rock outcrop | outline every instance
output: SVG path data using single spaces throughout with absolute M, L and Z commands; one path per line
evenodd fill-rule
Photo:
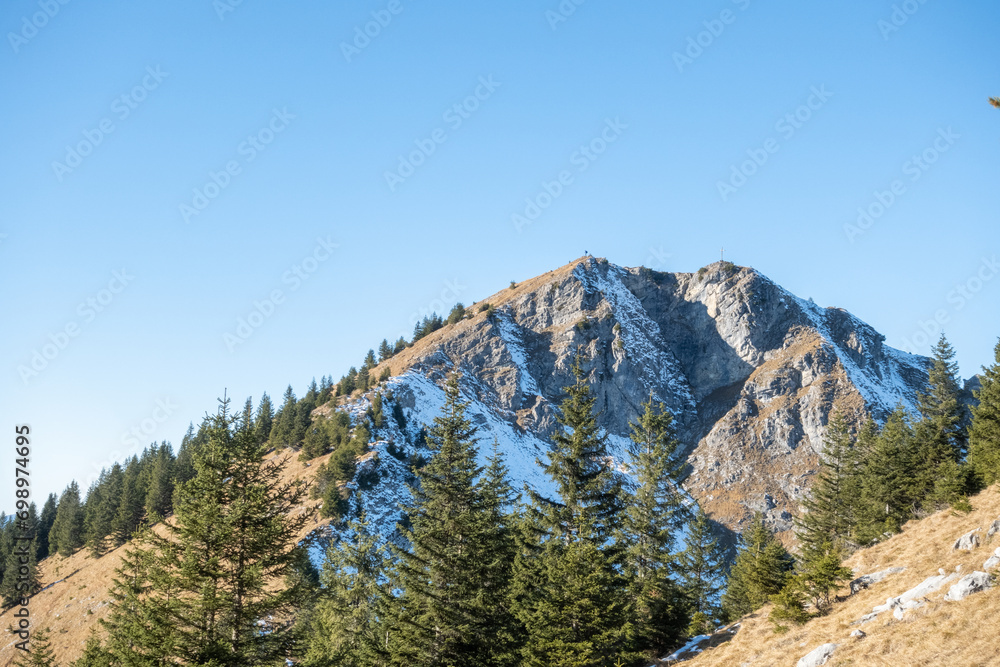
M 979 527 L 963 535 L 957 539 L 953 546 L 953 550 L 965 550 L 969 551 L 980 546 L 980 539 L 978 533 L 982 531 Z
M 826 664 L 829 659 L 838 645 L 833 643 L 828 643 L 820 646 L 801 658 L 797 663 L 797 667 L 819 667 Z
M 890 568 L 877 572 L 858 577 L 851 581 L 849 585 L 852 596 L 859 591 L 865 589 L 874 584 L 883 580 L 890 575 L 900 573 L 906 570 L 904 566 Z
M 548 449 L 564 387 L 570 383 L 574 355 L 581 353 L 613 457 L 623 462 L 630 424 L 650 397 L 671 409 L 690 465 L 684 487 L 713 518 L 737 532 L 759 510 L 772 529 L 789 537 L 793 518 L 817 468 L 827 424 L 835 405 L 856 423 L 869 415 L 884 417 L 897 403 L 915 409 L 916 393 L 926 380 L 926 359 L 887 347 L 881 334 L 842 309 L 823 308 L 794 296 L 752 269 L 717 262 L 696 273 L 661 273 L 642 268 L 626 269 L 591 256 L 503 291 L 468 309 L 469 317 L 440 329 L 370 372 L 377 377 L 388 367 L 392 376 L 386 387 L 407 416 L 409 432 L 434 418 L 442 400 L 441 382 L 453 369 L 463 373 L 462 386 L 486 442 L 496 438 L 507 455 L 517 487 L 522 481 L 537 489 L 547 484 L 534 461 Z
M 973 594 L 984 590 L 991 587 L 991 579 L 990 575 L 984 572 L 976 571 L 962 577 L 957 583 L 952 586 L 944 597 L 944 601 L 960 601 Z

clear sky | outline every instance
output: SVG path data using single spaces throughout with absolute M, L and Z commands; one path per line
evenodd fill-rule
M 0 8 L 0 183 L 1 415 L 12 447 L 15 423 L 34 427 L 33 496 L 39 501 L 76 477 L 85 487 L 97 469 L 158 439 L 178 445 L 187 425 L 214 408 L 217 395 L 279 397 L 289 382 L 300 396 L 312 377 L 342 374 L 383 338 L 409 337 L 415 316 L 477 299 L 590 252 L 622 265 L 690 272 L 720 257 L 756 268 L 799 296 L 848 309 L 880 330 L 891 345 L 928 353 L 927 335 L 943 322 L 966 377 L 990 361 L 1000 330 L 997 202 L 1000 161 L 1000 114 L 986 99 L 1000 93 L 1000 5 L 993 1 L 687 2 L 552 0 L 460 3 L 405 0 L 350 2 L 8 0 Z M 2 487 L 11 488 L 14 455 L 0 457 Z

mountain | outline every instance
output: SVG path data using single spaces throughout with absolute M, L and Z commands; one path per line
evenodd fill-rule
M 573 356 L 581 354 L 614 457 L 623 462 L 630 422 L 650 395 L 673 411 L 689 464 L 684 488 L 717 521 L 737 532 L 757 510 L 784 539 L 791 539 L 792 519 L 817 467 L 826 427 L 835 406 L 856 423 L 871 415 L 881 420 L 898 404 L 915 412 L 917 392 L 926 384 L 928 359 L 887 347 L 881 334 L 843 309 L 822 307 L 793 295 L 755 270 L 720 261 L 693 273 L 669 273 L 622 267 L 589 256 L 502 291 L 467 309 L 465 318 L 428 335 L 371 371 L 371 376 L 392 375 L 382 387 L 389 405 L 405 414 L 405 429 L 393 424 L 361 471 L 369 482 L 363 505 L 384 520 L 383 531 L 391 532 L 407 466 L 385 453 L 390 444 L 407 455 L 419 438 L 420 425 L 432 422 L 444 400 L 442 385 L 447 373 L 460 371 L 463 392 L 485 445 L 495 439 L 507 456 L 516 484 L 552 491 L 536 460 L 549 448 L 563 387 L 570 383 Z M 340 406 L 358 414 L 369 406 L 370 395 L 348 400 Z M 379 484 L 371 485 L 372 475 L 382 476 Z

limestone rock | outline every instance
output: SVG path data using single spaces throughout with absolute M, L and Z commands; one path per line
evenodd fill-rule
M 999 532 L 1000 532 L 1000 518 L 992 522 L 987 531 L 987 537 L 991 537 Z
M 972 594 L 982 591 L 991 586 L 990 579 L 990 575 L 984 572 L 975 571 L 963 577 L 949 589 L 948 593 L 945 595 L 944 600 L 949 601 L 960 601 Z
M 989 570 L 1000 566 L 1000 546 L 995 551 L 993 555 L 984 562 L 983 569 L 985 570 Z
M 965 550 L 969 551 L 980 546 L 980 539 L 978 533 L 982 531 L 979 527 L 958 538 L 953 546 L 953 550 Z
M 873 584 L 881 581 L 890 575 L 902 572 L 907 568 L 904 567 L 893 567 L 881 571 L 861 576 L 855 579 L 850 582 L 850 590 L 852 595 L 861 590 L 866 589 Z
M 850 637 L 854 638 L 858 641 L 862 640 L 868 636 L 864 631 L 859 629 L 855 629 L 850 633 Z
M 818 647 L 800 659 L 797 663 L 797 667 L 817 667 L 825 665 L 838 645 L 831 643 L 827 643 Z
M 917 601 L 942 588 L 946 584 L 959 578 L 958 574 L 941 574 L 928 578 L 913 588 L 896 597 L 889 597 L 885 604 L 874 607 L 872 611 L 852 624 L 864 624 L 873 620 L 880 614 L 889 610 L 894 610 L 894 617 L 896 614 L 896 609 L 902 607 L 901 615 L 907 609 L 922 605 L 922 601 L 915 605 L 911 605 L 911 601 Z

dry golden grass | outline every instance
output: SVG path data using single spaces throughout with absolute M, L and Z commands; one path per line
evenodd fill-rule
M 963 516 L 946 510 L 906 525 L 903 532 L 874 547 L 857 552 L 846 563 L 858 576 L 901 565 L 908 568 L 837 604 L 830 614 L 778 635 L 768 620 L 769 606 L 744 619 L 739 632 L 731 642 L 709 650 L 687 663 L 693 667 L 756 665 L 769 666 L 794 666 L 803 655 L 828 641 L 839 645 L 826 665 L 831 666 L 975 666 L 1000 665 L 1000 586 L 971 596 L 960 602 L 943 602 L 943 597 L 951 583 L 929 596 L 926 606 L 908 612 L 900 622 L 887 611 L 863 627 L 850 624 L 877 606 L 915 586 L 942 568 L 951 573 L 960 565 L 964 575 L 978 569 L 1000 543 L 997 537 L 970 552 L 951 550 L 957 537 L 977 527 L 984 529 L 1000 515 L 1000 487 L 994 486 L 971 500 L 975 511 Z M 849 637 L 851 630 L 860 627 L 868 636 L 860 641 Z
M 29 607 L 33 629 L 50 628 L 52 648 L 58 664 L 65 666 L 80 656 L 92 628 L 99 629 L 98 620 L 108 614 L 108 590 L 128 545 L 124 545 L 97 559 L 91 558 L 84 549 L 67 558 L 55 555 L 40 562 L 40 573 L 43 586 L 53 585 L 37 594 L 31 599 Z M 15 609 L 0 613 L 0 666 L 13 665 L 18 650 L 13 646 L 19 639 L 9 631 Z M 286 464 L 283 474 L 284 480 L 301 479 L 311 482 L 317 466 L 330 458 L 328 454 L 313 460 L 308 467 L 293 455 Z M 309 519 L 300 534 L 300 539 L 324 523 L 319 516 L 320 501 L 307 498 L 295 511 L 309 514 Z M 278 456 L 288 456 L 287 452 Z

